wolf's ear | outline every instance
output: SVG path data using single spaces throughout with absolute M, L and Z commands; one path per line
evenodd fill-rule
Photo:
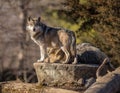
M 42 17 L 38 17 L 38 21 L 40 22 L 41 18 Z

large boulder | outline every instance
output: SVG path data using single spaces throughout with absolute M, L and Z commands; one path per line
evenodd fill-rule
M 108 56 L 104 53 L 98 48 L 94 46 L 93 46 L 89 43 L 81 43 L 83 44 L 78 44 L 76 48 L 77 49 L 78 63 L 89 64 L 100 64 L 104 61 L 103 60 Z

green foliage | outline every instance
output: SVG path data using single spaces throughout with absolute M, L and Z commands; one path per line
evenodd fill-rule
M 65 10 L 54 11 L 52 14 L 55 24 L 58 23 L 59 23 L 58 25 L 72 30 L 76 32 L 77 39 L 77 43 L 85 42 L 89 42 L 98 47 L 105 52 L 109 56 L 116 66 L 119 64 L 120 64 L 120 34 L 119 29 L 120 31 L 119 25 L 120 21 L 119 10 L 119 0 L 66 0 L 65 6 L 69 8 Z

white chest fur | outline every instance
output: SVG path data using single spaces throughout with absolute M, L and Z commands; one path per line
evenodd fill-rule
M 38 43 L 37 40 L 35 38 L 31 37 L 31 38 L 35 43 L 39 45 L 39 41 Z

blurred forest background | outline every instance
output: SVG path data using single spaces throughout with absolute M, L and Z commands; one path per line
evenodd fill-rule
M 28 82 L 35 82 L 37 81 L 35 71 L 34 73 L 33 62 L 35 62 L 39 57 L 39 48 L 30 38 L 26 30 L 26 24 L 27 18 L 28 16 L 37 17 L 41 16 L 43 22 L 48 25 L 50 26 L 61 27 L 66 28 L 72 30 L 76 33 L 77 40 L 77 44 L 84 42 L 88 42 L 99 48 L 108 55 L 111 60 L 111 61 L 116 67 L 120 65 L 120 11 L 120 1 L 118 0 L 0 0 L 0 81 L 13 80 L 14 80 L 18 77 L 22 79 L 23 81 Z

